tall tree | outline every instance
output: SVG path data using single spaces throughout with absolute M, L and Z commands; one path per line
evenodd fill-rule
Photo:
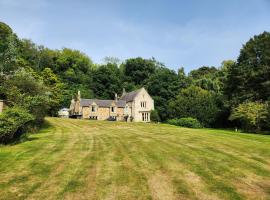
M 145 84 L 146 80 L 153 74 L 156 68 L 156 65 L 155 60 L 151 59 L 144 59 L 140 57 L 136 58 L 133 58 L 125 60 L 127 61 L 123 64 L 123 73 L 126 79 L 126 81 L 131 82 L 132 82 L 136 85 L 137 85 L 141 86 Z
M 177 118 L 190 117 L 198 119 L 203 125 L 208 127 L 212 125 L 214 123 L 219 112 L 219 108 L 217 106 L 216 97 L 214 93 L 203 89 L 199 87 L 195 86 L 191 86 L 189 87 L 181 90 L 179 94 L 176 98 L 175 100 L 171 100 L 169 106 L 169 111 L 171 115 L 171 118 Z
M 236 105 L 246 100 L 250 100 L 254 101 L 259 100 L 269 100 L 270 94 L 270 32 L 265 32 L 252 38 L 245 44 L 241 50 L 236 64 L 229 67 L 228 72 L 227 82 L 226 93 L 234 103 Z
M 18 45 L 18 39 L 16 35 L 14 34 L 12 30 L 7 24 L 0 22 L 0 75 L 6 74 L 14 71 L 17 67 Z
M 114 93 L 118 93 L 119 94 L 122 90 L 121 79 L 120 70 L 116 64 L 108 63 L 109 64 L 99 66 L 93 73 L 93 78 L 92 89 L 94 92 L 96 97 L 101 98 L 109 99 L 114 98 Z
M 155 102 L 155 108 L 158 112 L 160 116 L 163 121 L 167 119 L 169 116 L 168 108 L 168 104 L 169 100 L 173 98 L 177 95 L 181 87 L 182 89 L 185 85 L 185 79 L 180 77 L 175 71 L 169 69 L 164 67 L 159 67 L 155 72 L 147 81 L 147 83 L 146 87 L 148 91 L 153 98 Z

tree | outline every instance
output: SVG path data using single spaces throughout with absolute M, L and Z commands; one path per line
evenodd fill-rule
M 256 101 L 261 100 L 265 101 L 269 99 L 270 95 L 270 32 L 265 32 L 252 38 L 245 44 L 241 50 L 236 64 L 229 67 L 228 70 L 228 74 L 225 91 L 228 96 L 235 106 L 240 103 L 244 102 L 246 100 Z
M 193 70 L 189 73 L 189 77 L 192 77 L 192 79 L 200 79 L 204 77 L 212 77 L 213 75 L 214 74 L 219 70 L 214 67 L 202 66 L 204 67 L 201 67 L 195 70 Z
M 109 63 L 106 65 L 102 65 L 98 67 L 94 72 L 93 70 L 93 80 L 92 89 L 95 93 L 96 97 L 101 98 L 109 99 L 114 98 L 114 93 L 118 93 L 118 94 L 122 91 L 120 75 L 120 70 L 116 64 L 113 64 Z
M 204 66 L 194 70 L 193 70 L 189 73 L 188 77 L 192 85 L 195 85 L 209 91 L 213 91 L 217 93 L 220 93 L 221 88 L 221 84 L 219 80 L 220 75 L 219 72 L 220 70 L 214 67 L 210 67 Z
M 132 82 L 136 85 L 137 85 L 141 86 L 145 84 L 146 80 L 150 77 L 152 73 L 154 73 L 156 66 L 155 60 L 151 59 L 144 59 L 140 57 L 136 58 L 132 58 L 127 60 L 126 61 L 123 65 L 123 73 L 127 81 Z
M 59 54 L 56 59 L 55 68 L 53 68 L 53 71 L 57 74 L 66 82 L 71 85 L 75 83 L 77 84 L 81 83 L 90 85 L 91 83 L 91 77 L 92 79 L 91 73 L 94 68 L 94 64 L 92 62 L 90 58 L 83 53 L 77 50 L 73 50 L 65 48 L 63 50 L 59 52 Z
M 160 122 L 161 121 L 158 113 L 157 110 L 152 110 L 151 113 L 150 118 L 151 116 L 151 121 L 154 122 Z
M 2 86 L 2 90 L 1 90 L 3 94 L 6 98 L 11 106 L 16 105 L 22 106 L 24 105 L 24 101 L 27 96 L 32 96 L 45 94 L 46 90 L 46 88 L 39 76 L 31 69 L 32 68 L 28 69 L 21 68 L 21 69 L 17 71 L 4 82 Z
M 12 32 L 13 33 L 11 28 L 6 24 L 2 22 L 0 22 L 0 52 L 4 52 L 8 45 L 7 40 L 8 42 L 8 36 L 9 38 L 11 34 L 12 36 Z
M 50 98 L 50 107 L 48 110 L 48 114 L 51 116 L 56 116 L 57 112 L 61 107 L 63 103 L 63 93 L 64 85 L 59 79 L 56 74 L 54 74 L 52 70 L 50 68 L 46 68 L 42 71 L 41 76 L 43 82 L 47 88 L 47 93 Z
M 8 103 L 9 107 L 19 107 L 24 109 L 28 111 L 34 118 L 33 126 L 39 126 L 41 125 L 46 114 L 47 114 L 51 104 L 51 100 L 48 94 L 48 89 L 44 84 L 41 78 L 31 68 L 27 69 L 22 68 L 13 74 L 15 75 L 10 75 L 7 80 L 4 81 L 0 88 L 0 93 L 2 93 Z
M 180 78 L 176 72 L 172 70 L 168 69 L 164 67 L 161 67 L 156 69 L 155 73 L 149 77 L 149 78 L 146 83 L 146 87 L 149 93 L 153 98 L 155 102 L 155 108 L 158 112 L 162 121 L 165 121 L 169 116 L 168 108 L 169 100 L 173 98 L 177 95 L 181 87 L 182 89 L 185 85 L 185 80 Z
M 233 111 L 230 117 L 230 120 L 235 120 L 239 122 L 240 122 L 242 128 L 246 131 L 253 131 L 260 132 L 263 126 L 267 123 L 268 111 L 268 106 L 266 103 L 256 102 L 244 102 L 246 103 L 239 104 Z
M 7 25 L 4 23 L 0 22 L 0 75 L 3 76 L 3 74 L 8 74 L 14 71 L 17 67 L 17 62 L 16 64 L 17 59 L 18 49 L 17 50 L 18 41 L 17 36 L 13 33 L 11 28 Z
M 190 117 L 198 119 L 203 125 L 204 126 L 208 127 L 212 125 L 214 123 L 219 112 L 219 109 L 216 102 L 216 98 L 215 94 L 209 91 L 208 91 L 196 86 L 191 86 L 189 87 L 181 90 L 179 94 L 179 95 L 176 96 L 176 99 L 170 101 L 169 106 L 169 110 L 171 118 L 177 118 Z

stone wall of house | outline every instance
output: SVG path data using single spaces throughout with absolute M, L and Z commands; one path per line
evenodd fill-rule
M 115 112 L 113 112 L 111 111 L 111 107 L 97 107 L 96 112 L 92 112 L 91 106 L 87 107 L 82 107 L 82 115 L 83 119 L 90 119 L 92 117 L 94 120 L 96 116 L 98 120 L 106 120 L 111 116 L 112 116 L 116 117 L 117 121 L 121 121 L 124 120 L 124 108 L 119 108 L 115 107 Z
M 85 119 L 89 119 L 90 115 L 90 107 L 82 107 L 81 111 L 82 109 L 82 118 Z
M 95 119 L 98 117 L 98 109 L 99 109 L 96 103 L 92 103 L 94 104 L 90 105 L 89 110 L 90 108 L 90 118 Z M 94 112 L 93 110 L 92 112 L 92 106 L 96 107 L 95 108 Z
M 6 106 L 4 101 L 2 100 L 0 100 L 0 113 L 4 111 L 2 110 L 4 110 Z
M 99 107 L 97 111 L 98 113 L 97 117 L 98 115 L 98 120 L 107 120 L 109 118 L 110 114 L 110 108 L 100 107 Z
M 124 111 L 125 108 L 117 108 L 117 112 L 116 113 L 117 117 L 117 121 L 123 121 L 124 119 L 125 114 Z

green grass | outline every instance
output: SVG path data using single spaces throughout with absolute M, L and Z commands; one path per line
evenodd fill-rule
M 159 199 L 164 200 L 181 199 L 270 199 L 270 136 L 264 135 L 244 134 L 228 131 L 204 129 L 190 129 L 161 124 L 157 125 L 153 124 L 89 121 L 52 118 L 46 119 L 50 125 L 45 128 L 38 134 L 31 135 L 27 141 L 14 145 L 0 147 L 0 199 L 82 199 Z

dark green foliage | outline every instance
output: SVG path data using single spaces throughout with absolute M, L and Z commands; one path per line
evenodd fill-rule
M 169 123 L 169 124 L 179 126 L 191 128 L 202 128 L 202 126 L 198 120 L 194 118 L 188 117 L 189 118 L 171 119 L 166 122 Z
M 175 118 L 190 117 L 197 118 L 203 125 L 207 127 L 211 126 L 214 122 L 219 112 L 219 108 L 217 107 L 216 98 L 215 94 L 209 91 L 208 91 L 196 86 L 191 86 L 188 88 L 180 90 L 182 91 L 177 95 L 176 99 L 171 101 L 169 105 L 170 112 L 171 116 L 171 118 Z
M 220 93 L 222 83 L 220 81 L 220 76 L 223 76 L 220 73 L 221 70 L 216 69 L 218 68 L 212 67 L 207 67 L 205 66 L 198 69 L 190 71 L 188 78 L 192 85 L 195 85 L 209 91 L 213 91 L 216 93 Z
M 151 59 L 144 59 L 140 57 L 136 58 L 133 58 L 125 60 L 127 61 L 123 64 L 123 72 L 126 80 L 130 82 L 132 82 L 136 85 L 143 85 L 145 84 L 147 79 L 154 73 L 156 66 L 155 60 Z
M 260 100 L 269 100 L 270 92 L 270 32 L 265 32 L 261 34 L 252 38 L 245 44 L 241 50 L 236 64 L 232 66 L 228 69 L 228 76 L 226 86 L 226 94 L 228 95 L 235 105 L 244 101 L 247 100 L 255 101 Z
M 5 74 L 9 74 L 10 72 L 15 70 L 17 67 L 17 62 L 16 62 L 18 50 L 17 48 L 18 44 L 18 40 L 17 36 L 13 33 L 11 28 L 7 25 L 4 23 L 0 22 L 0 71 L 1 77 L 5 72 Z
M 202 66 L 204 67 L 201 67 L 195 70 L 192 70 L 189 74 L 189 75 L 191 78 L 197 80 L 195 79 L 200 79 L 204 77 L 211 77 L 219 70 L 214 67 Z
M 167 119 L 169 115 L 168 108 L 169 100 L 175 97 L 178 93 L 181 87 L 182 89 L 185 84 L 185 80 L 180 78 L 176 72 L 172 70 L 168 69 L 164 67 L 159 67 L 161 68 L 156 69 L 155 73 L 147 80 L 147 84 L 146 87 L 150 95 L 151 95 L 155 102 L 155 107 L 160 115 L 160 117 L 162 121 Z
M 198 119 L 205 127 L 227 127 L 232 125 L 228 119 L 232 110 L 246 101 L 265 103 L 270 100 L 270 33 L 266 32 L 252 38 L 244 45 L 236 62 L 230 60 L 222 62 L 221 68 L 204 66 L 192 71 L 186 76 L 182 67 L 177 71 L 171 70 L 153 58 L 149 59 L 139 58 L 129 58 L 121 64 L 119 58 L 109 57 L 104 58 L 105 65 L 95 65 L 90 58 L 80 51 L 66 48 L 59 50 L 53 50 L 36 44 L 30 40 L 18 38 L 9 26 L 0 21 L 0 99 L 5 99 L 10 107 L 15 106 L 23 107 L 35 117 L 34 123 L 38 124 L 42 122 L 45 115 L 55 116 L 61 107 L 69 107 L 72 96 L 80 89 L 82 98 L 91 98 L 114 99 L 114 93 L 121 94 L 123 87 L 129 92 L 144 86 L 155 101 L 155 111 L 153 111 L 153 121 L 165 121 L 172 118 L 192 117 Z M 261 130 L 270 130 L 270 123 L 260 125 Z M 266 121 L 270 122 L 270 112 L 268 108 Z
M 52 70 L 49 68 L 45 68 L 41 73 L 41 77 L 45 86 L 46 86 L 47 90 L 48 97 L 50 98 L 50 106 L 48 110 L 48 114 L 51 116 L 56 116 L 57 112 L 61 107 L 64 102 L 63 96 L 65 95 L 63 93 L 64 85 L 59 79 L 56 74 L 54 74 Z
M 20 136 L 27 123 L 28 123 L 33 120 L 34 120 L 34 117 L 25 110 L 25 109 L 17 107 L 7 108 L 3 113 L 0 114 L 0 143 L 2 143 L 6 144 L 12 141 Z
M 161 120 L 159 114 L 157 110 L 152 110 L 151 113 L 150 118 L 151 116 L 151 121 L 154 122 L 160 122 Z
M 36 74 L 32 69 L 26 70 L 22 68 L 7 79 L 0 88 L 0 92 L 5 96 L 9 106 L 17 106 L 21 107 L 25 109 L 32 114 L 35 118 L 35 124 L 40 125 L 43 121 L 43 119 L 50 109 L 50 105 L 55 105 L 50 103 L 54 100 L 53 95 L 50 95 L 48 88 L 44 84 L 41 77 Z
M 93 64 L 89 57 L 79 51 L 65 48 L 61 51 L 59 51 L 59 55 L 56 59 L 56 66 L 54 70 L 56 72 L 61 76 L 64 81 L 76 83 L 87 83 L 89 80 L 89 74 L 91 74 L 91 70 L 93 69 Z
M 48 96 L 44 95 L 36 95 L 34 96 L 29 96 L 25 97 L 23 107 L 27 109 L 35 118 L 35 123 L 38 127 L 39 126 L 42 124 L 44 118 L 48 112 L 49 109 L 51 104 L 51 100 Z
M 0 22 L 0 42 L 1 40 L 0 45 L 0 51 L 3 52 L 6 47 L 5 45 L 7 45 L 6 42 L 9 39 L 7 39 L 12 33 L 12 29 L 6 24 L 2 22 Z
M 93 78 L 92 89 L 95 94 L 95 96 L 99 98 L 110 99 L 114 98 L 114 93 L 121 93 L 122 89 L 121 80 L 121 75 L 120 70 L 116 64 L 114 64 L 108 63 L 108 64 L 100 66 L 93 72 Z

